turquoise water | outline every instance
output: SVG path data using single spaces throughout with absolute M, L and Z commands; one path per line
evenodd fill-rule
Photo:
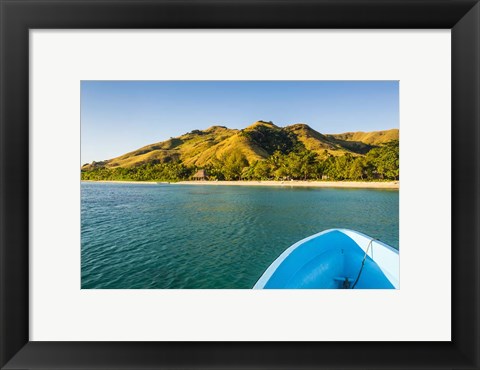
M 160 184 L 154 185 L 136 184 L 81 183 L 81 272 L 83 289 L 96 288 L 116 289 L 151 288 L 239 288 L 250 289 L 268 266 L 290 245 L 308 236 L 329 228 L 350 228 L 377 238 L 398 249 L 399 245 L 399 191 L 392 190 L 225 186 Z

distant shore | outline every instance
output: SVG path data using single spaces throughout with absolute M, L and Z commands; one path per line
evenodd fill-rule
M 307 187 L 330 188 L 362 188 L 385 189 L 399 189 L 399 181 L 381 182 L 329 181 L 183 181 L 179 182 L 173 182 L 170 184 L 187 185 L 201 185 L 224 186 L 270 186 L 293 187 Z M 140 181 L 104 181 L 81 180 L 85 182 L 110 183 L 135 184 L 148 184 L 152 185 L 159 184 L 168 184 L 168 182 Z
M 127 184 L 143 184 L 148 185 L 165 184 L 169 184 L 169 182 L 151 181 L 122 181 L 104 180 L 81 180 L 81 182 L 103 183 L 108 183 Z

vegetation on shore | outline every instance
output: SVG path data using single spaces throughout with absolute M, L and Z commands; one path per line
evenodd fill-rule
M 347 152 L 341 155 L 334 155 L 325 150 L 320 155 L 313 151 L 306 148 L 304 144 L 296 141 L 286 144 L 282 141 L 279 146 L 274 146 L 275 140 L 269 144 L 274 152 L 265 159 L 256 160 L 250 163 L 245 155 L 239 150 L 221 154 L 203 166 L 185 164 L 181 159 L 160 163 L 152 161 L 144 164 L 128 167 L 120 167 L 96 166 L 82 169 L 81 180 L 140 181 L 166 181 L 170 182 L 190 180 L 199 168 L 205 169 L 209 180 L 325 180 L 341 181 L 345 180 L 362 181 L 395 180 L 399 179 L 399 140 L 393 140 L 386 143 L 374 146 L 363 155 Z

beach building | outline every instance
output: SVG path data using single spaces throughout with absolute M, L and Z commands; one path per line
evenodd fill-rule
M 202 181 L 207 180 L 208 178 L 206 171 L 203 169 L 201 169 L 197 171 L 192 177 L 193 180 Z

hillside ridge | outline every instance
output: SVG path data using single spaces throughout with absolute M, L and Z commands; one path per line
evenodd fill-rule
M 323 134 L 315 130 L 305 123 L 296 123 L 282 127 L 276 125 L 270 121 L 259 120 L 242 129 L 231 129 L 225 126 L 215 125 L 203 130 L 194 130 L 174 138 L 144 146 L 138 149 L 110 159 L 86 164 L 82 166 L 82 170 L 86 171 L 98 168 L 128 168 L 151 164 L 181 162 L 188 166 L 203 167 L 233 155 L 242 156 L 249 165 L 266 159 L 276 152 L 287 154 L 292 151 L 307 150 L 314 153 L 319 157 L 338 156 L 349 154 L 353 156 L 362 156 L 374 148 L 399 139 L 399 130 L 395 129 L 367 132 L 349 132 L 338 134 Z

